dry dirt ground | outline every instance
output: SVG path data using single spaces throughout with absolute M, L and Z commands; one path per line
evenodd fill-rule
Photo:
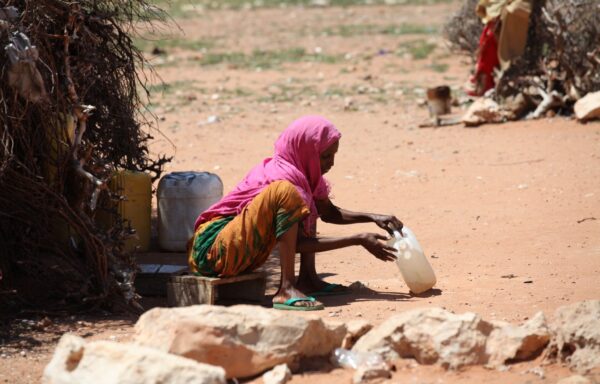
M 397 215 L 418 237 L 439 279 L 434 293 L 424 297 L 411 297 L 394 264 L 380 262 L 359 247 L 318 254 L 318 269 L 328 281 L 346 284 L 360 280 L 370 289 L 343 297 L 323 298 L 326 309 L 317 315 L 341 321 L 360 317 L 377 324 L 394 314 L 416 307 L 439 306 L 459 313 L 472 310 L 488 320 L 497 319 L 520 323 L 540 310 L 549 315 L 559 306 L 600 296 L 600 123 L 580 124 L 568 118 L 558 117 L 468 129 L 458 125 L 434 129 L 418 129 L 428 112 L 418 105 L 426 87 L 448 83 L 458 99 L 470 68 L 469 59 L 450 53 L 440 33 L 443 23 L 461 2 L 447 2 L 429 5 L 327 7 L 249 8 L 238 10 L 209 10 L 179 5 L 174 13 L 180 28 L 166 28 L 171 40 L 139 41 L 160 77 L 151 79 L 154 93 L 149 108 L 156 114 L 161 132 L 154 132 L 153 154 L 164 153 L 175 156 L 167 171 L 195 170 L 216 172 L 229 191 L 252 165 L 271 154 L 274 141 L 289 122 L 304 114 L 321 114 L 333 121 L 343 134 L 335 166 L 329 174 L 335 204 L 348 209 Z M 57 317 L 46 320 L 24 314 L 3 328 L 0 352 L 0 383 L 37 383 L 59 336 L 67 330 L 94 339 L 128 340 L 135 319 L 108 315 Z M 558 364 L 542 365 L 540 360 L 513 365 L 505 373 L 470 367 L 460 372 L 446 372 L 437 367 L 419 366 L 409 360 L 400 362 L 392 382 L 425 383 L 485 382 L 553 383 L 570 372 Z M 295 374 L 293 383 L 350 382 L 352 371 L 330 368 L 326 371 Z M 378 229 L 373 225 L 337 226 L 321 225 L 319 232 L 325 236 L 345 235 Z

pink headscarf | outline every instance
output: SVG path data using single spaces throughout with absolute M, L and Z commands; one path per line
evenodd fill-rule
M 319 200 L 327 198 L 329 191 L 328 184 L 322 176 L 320 166 L 320 154 L 334 143 L 340 139 L 341 134 L 332 123 L 320 116 L 305 116 L 296 120 L 285 129 L 276 141 L 274 156 L 265 160 L 253 168 L 239 184 L 227 195 L 200 215 L 195 223 L 195 228 L 217 216 L 238 215 L 251 200 L 273 181 L 286 180 L 295 185 L 302 198 L 310 209 L 310 215 L 304 220 L 304 229 L 308 234 L 314 226 L 318 215 L 314 200 Z

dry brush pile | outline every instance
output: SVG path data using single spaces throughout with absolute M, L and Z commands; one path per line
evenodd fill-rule
M 500 103 L 521 93 L 530 105 L 523 112 L 531 112 L 530 117 L 539 117 L 549 110 L 557 111 L 564 114 L 572 114 L 573 104 L 588 93 L 600 90 L 600 3 L 596 0 L 534 0 L 530 21 L 527 46 L 523 56 L 513 62 L 509 69 L 500 74 L 497 83 L 495 97 Z M 476 0 L 467 0 L 459 12 L 450 20 L 445 29 L 445 35 L 454 47 L 475 57 L 482 26 L 475 13 Z
M 106 190 L 106 182 L 117 168 L 149 172 L 157 179 L 167 159 L 163 156 L 152 159 L 148 150 L 151 124 L 140 116 L 140 90 L 144 92 L 143 58 L 131 41 L 137 23 L 156 19 L 160 12 L 142 0 L 4 0 L 0 5 L 0 41 L 4 49 L 0 54 L 1 83 L 0 88 L 0 307 L 45 309 L 49 310 L 87 307 L 102 304 L 118 304 L 125 306 L 135 302 L 132 284 L 135 267 L 131 255 L 123 250 L 123 241 L 131 234 L 126 223 L 118 219 L 109 227 L 98 225 L 97 216 L 115 208 L 111 202 L 121 197 Z

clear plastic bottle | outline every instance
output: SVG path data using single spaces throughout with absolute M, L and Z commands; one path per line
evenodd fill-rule
M 404 227 L 401 235 L 398 231 L 394 231 L 394 237 L 388 241 L 388 244 L 396 249 L 396 254 L 397 258 L 396 263 L 405 282 L 411 291 L 416 294 L 422 293 L 432 288 L 436 282 L 436 277 L 434 272 L 414 234 L 409 228 Z
M 351 368 L 356 369 L 360 367 L 377 368 L 385 366 L 385 362 L 381 355 L 373 352 L 358 352 L 341 348 L 336 348 L 333 355 L 333 359 L 336 364 L 344 368 Z

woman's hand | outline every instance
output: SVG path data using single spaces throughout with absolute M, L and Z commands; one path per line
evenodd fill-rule
M 381 228 L 385 230 L 389 233 L 392 234 L 395 229 L 401 233 L 403 227 L 403 223 L 393 215 L 382 215 L 374 214 L 371 219 Z
M 387 240 L 387 238 L 381 234 L 371 233 L 363 233 L 358 236 L 361 245 L 372 254 L 379 259 L 383 261 L 392 261 L 396 260 L 396 256 L 392 253 L 396 251 L 395 248 L 391 247 L 380 241 L 381 240 Z

